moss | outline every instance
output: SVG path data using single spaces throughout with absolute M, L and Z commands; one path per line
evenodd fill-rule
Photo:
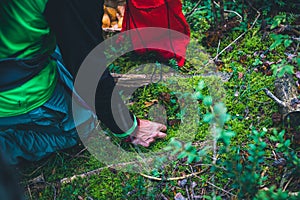
M 241 152 L 246 152 L 248 145 L 252 143 L 252 129 L 263 130 L 264 127 L 270 130 L 274 127 L 271 116 L 277 110 L 277 105 L 264 94 L 263 89 L 267 88 L 272 91 L 274 90 L 274 77 L 255 71 L 261 66 L 257 60 L 263 62 L 267 61 L 275 62 L 284 57 L 285 48 L 281 46 L 270 52 L 266 51 L 273 42 L 268 35 L 265 36 L 255 28 L 246 34 L 219 57 L 223 63 L 219 66 L 211 65 L 203 69 L 210 57 L 217 54 L 216 48 L 207 49 L 199 44 L 204 36 L 201 32 L 192 31 L 192 36 L 195 40 L 188 51 L 189 61 L 180 72 L 188 71 L 191 75 L 196 72 L 199 74 L 217 69 L 232 73 L 232 78 L 224 84 L 213 78 L 194 77 L 184 79 L 176 77 L 170 80 L 168 84 L 153 84 L 137 89 L 127 102 L 131 110 L 139 118 L 155 120 L 159 116 L 153 108 L 159 105 L 165 109 L 163 120 L 168 120 L 167 139 L 159 140 L 147 149 L 142 147 L 138 148 L 138 152 L 160 151 L 167 146 L 172 137 L 183 137 L 192 138 L 193 142 L 199 143 L 211 138 L 210 126 L 201 121 L 207 112 L 207 108 L 200 101 L 196 103 L 196 107 L 191 107 L 186 109 L 184 99 L 188 99 L 186 95 L 193 93 L 199 81 L 204 80 L 210 88 L 206 87 L 203 91 L 203 95 L 211 95 L 217 97 L 224 97 L 215 101 L 224 100 L 231 119 L 226 125 L 225 129 L 234 131 L 236 135 L 231 139 L 231 145 L 241 149 Z M 186 195 L 186 189 L 178 187 L 177 181 L 166 182 L 162 181 L 151 181 L 135 173 L 127 173 L 110 169 L 104 169 L 97 175 L 87 178 L 77 180 L 71 183 L 60 186 L 56 185 L 58 180 L 105 166 L 86 151 L 77 155 L 83 148 L 81 144 L 69 150 L 60 152 L 42 161 L 25 165 L 20 167 L 23 185 L 27 188 L 28 182 L 42 173 L 47 183 L 41 184 L 39 188 L 32 189 L 31 194 L 34 199 L 54 199 L 54 188 L 57 193 L 57 199 L 78 199 L 79 196 L 85 199 L 91 198 L 96 199 L 157 199 L 161 192 L 171 200 L 176 192 Z M 149 62 L 155 63 L 155 55 L 142 56 L 129 53 L 115 60 L 110 70 L 119 73 L 125 73 L 142 64 Z M 173 161 L 163 168 L 158 162 L 156 169 L 148 174 L 165 178 L 179 176 L 191 173 L 190 168 L 183 159 Z M 194 189 L 196 194 L 202 193 L 204 188 L 212 188 L 208 183 L 211 179 L 212 171 L 208 170 L 206 173 L 199 175 L 200 179 L 195 177 L 188 180 L 197 182 L 198 186 Z M 277 184 L 281 181 L 277 174 L 283 174 L 283 170 L 271 168 L 267 172 L 266 185 Z M 233 31 L 225 35 L 221 42 L 220 50 L 224 48 L 243 32 Z M 221 187 L 226 186 L 228 180 L 223 177 L 222 170 L 214 169 L 217 186 Z M 272 164 L 272 146 L 265 150 L 266 160 L 262 164 L 263 168 Z M 199 119 L 197 126 L 191 126 L 182 111 L 190 113 Z M 114 140 L 115 144 L 119 144 L 125 151 L 137 151 L 132 145 L 123 143 L 119 140 Z M 226 155 L 221 155 L 221 159 L 230 158 L 235 155 L 233 150 Z M 162 98 L 163 93 L 170 93 L 170 100 Z M 152 66 L 148 65 L 143 69 L 147 72 L 151 71 Z M 170 122 L 171 120 L 184 121 L 180 125 Z M 177 85 L 180 91 L 175 90 L 168 85 Z M 240 162 L 247 157 L 246 153 L 240 153 L 243 157 Z M 179 133 L 183 130 L 191 135 Z M 261 54 L 265 54 L 265 58 L 260 58 Z M 202 25 L 207 28 L 207 21 Z M 203 170 L 201 166 L 194 169 Z M 197 47 L 197 51 L 193 51 L 193 47 Z M 27 190 L 25 195 L 30 196 Z

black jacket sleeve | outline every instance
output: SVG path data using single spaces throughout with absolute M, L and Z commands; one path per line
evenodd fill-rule
M 90 51 L 103 41 L 102 32 L 103 0 L 49 0 L 46 7 L 44 14 L 52 30 L 56 36 L 57 42 L 62 54 L 63 59 L 66 67 L 75 78 L 81 64 Z M 106 70 L 103 76 L 99 80 L 95 97 L 96 106 L 95 107 L 98 118 L 114 133 L 119 134 L 124 132 L 131 128 L 133 124 L 132 115 L 122 100 L 119 96 L 114 99 L 114 105 L 111 104 L 111 99 L 115 84 L 108 70 Z M 83 99 L 89 104 L 90 100 L 88 99 Z M 107 66 L 98 66 L 102 68 Z

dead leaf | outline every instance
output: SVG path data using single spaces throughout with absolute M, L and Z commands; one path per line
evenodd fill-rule
M 180 125 L 181 121 L 180 119 L 171 119 L 173 120 L 168 120 L 168 122 L 167 122 L 169 126 Z
M 159 98 L 161 98 L 159 99 L 166 102 L 170 102 L 171 98 L 171 95 L 169 93 L 163 92 L 161 93 Z
M 146 108 L 158 103 L 158 101 L 159 100 L 155 99 L 149 102 L 145 102 L 145 106 Z
M 247 60 L 247 55 L 243 55 L 241 56 L 240 57 L 240 61 L 241 63 L 245 63 Z

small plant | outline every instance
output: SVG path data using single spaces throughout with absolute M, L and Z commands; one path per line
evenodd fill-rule
M 293 41 L 289 38 L 291 37 L 287 35 L 277 34 L 271 34 L 270 36 L 274 41 L 270 47 L 270 50 L 273 50 L 280 45 L 283 44 L 285 48 L 287 48 L 291 45 Z
M 286 74 L 290 74 L 290 75 L 294 74 L 294 66 L 289 64 L 287 61 L 288 60 L 283 59 L 285 60 L 283 60 L 279 63 L 278 64 L 274 64 L 271 66 L 272 72 L 273 70 L 273 75 L 278 77 L 282 77 Z
M 198 163 L 204 165 L 211 166 L 210 172 L 212 179 L 214 185 L 220 185 L 219 181 L 223 180 L 224 178 L 228 180 L 228 187 L 233 188 L 234 192 L 238 199 L 261 199 L 264 197 L 273 197 L 269 199 L 282 199 L 290 195 L 280 189 L 276 190 L 272 187 L 267 190 L 261 190 L 262 186 L 266 184 L 267 176 L 261 176 L 267 164 L 265 158 L 268 153 L 268 144 L 266 141 L 268 131 L 265 127 L 261 132 L 253 128 L 249 138 L 252 142 L 246 146 L 232 144 L 232 138 L 236 136 L 235 131 L 227 130 L 224 127 L 230 118 L 223 103 L 216 103 L 211 96 L 204 95 L 203 90 L 205 89 L 205 85 L 203 81 L 199 81 L 195 88 L 195 93 L 194 97 L 201 101 L 202 105 L 207 108 L 206 113 L 203 117 L 203 122 L 211 125 L 212 142 L 212 146 L 198 149 L 190 143 L 185 143 L 172 139 L 169 146 L 164 149 L 170 151 L 172 156 L 176 155 L 178 159 L 186 158 L 187 164 Z M 270 136 L 270 140 L 276 143 L 276 152 L 283 154 L 288 164 L 286 166 L 293 169 L 294 174 L 299 172 L 300 160 L 297 156 L 296 152 L 290 147 L 291 143 L 290 140 L 285 139 L 284 131 L 279 133 L 274 129 L 273 135 Z M 213 198 L 220 198 L 220 196 L 214 195 L 205 197 L 208 199 Z M 212 194 L 216 191 L 213 189 Z

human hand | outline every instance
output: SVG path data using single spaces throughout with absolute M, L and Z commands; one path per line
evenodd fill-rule
M 159 123 L 146 120 L 141 120 L 140 118 L 139 123 L 139 125 L 137 130 L 133 136 L 129 136 L 131 137 L 131 141 L 129 141 L 133 144 L 137 144 L 141 145 L 145 147 L 149 147 L 151 143 L 155 141 L 156 138 L 165 138 L 167 135 L 161 131 L 166 131 L 167 127 L 164 125 Z

